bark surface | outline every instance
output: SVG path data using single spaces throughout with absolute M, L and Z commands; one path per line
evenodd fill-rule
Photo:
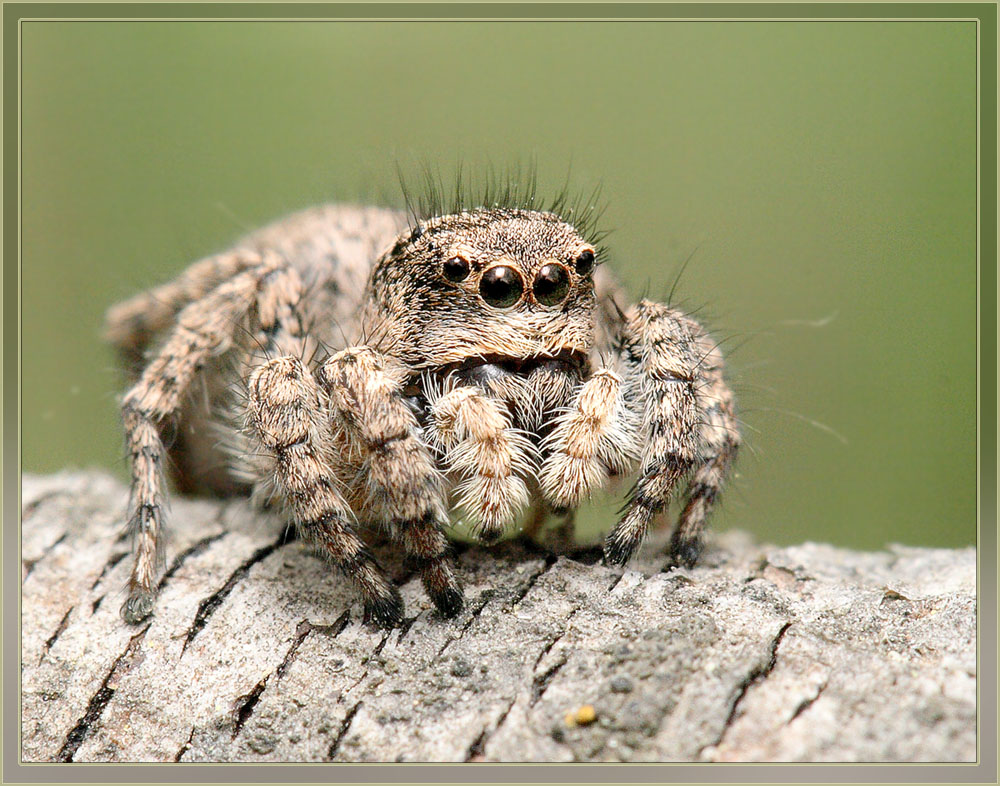
M 519 543 L 460 550 L 458 566 L 466 588 L 467 609 L 454 621 L 438 618 L 414 577 L 386 551 L 379 554 L 401 584 L 408 615 L 403 627 L 385 634 L 360 623 L 360 606 L 339 576 L 304 544 L 289 539 L 281 522 L 238 501 L 222 502 L 176 498 L 171 509 L 169 554 L 154 617 L 132 628 L 118 617 L 129 560 L 121 523 L 128 490 L 117 480 L 100 472 L 76 472 L 22 480 L 22 750 L 24 761 L 970 761 L 976 757 L 976 551 L 894 547 L 866 554 L 813 543 L 783 548 L 761 545 L 737 531 L 717 535 L 699 568 L 666 571 L 654 543 L 626 570 L 601 566 L 593 549 L 559 555 Z

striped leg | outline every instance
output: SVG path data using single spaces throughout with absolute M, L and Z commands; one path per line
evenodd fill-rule
M 260 263 L 260 255 L 247 251 L 237 251 L 209 257 L 193 264 L 175 279 L 111 307 L 105 317 L 105 338 L 117 348 L 124 358 L 133 363 L 139 363 L 149 343 L 156 334 L 167 329 L 184 307 L 205 297 L 223 282 Z
M 699 369 L 700 381 L 696 391 L 701 417 L 700 429 L 702 449 L 700 458 L 687 489 L 687 500 L 671 539 L 670 553 L 674 563 L 691 567 L 696 563 L 701 549 L 701 532 L 736 457 L 741 441 L 735 414 L 733 395 L 723 379 L 723 359 L 717 347 L 710 337 L 702 333 L 697 341 L 700 360 Z
M 378 353 L 366 347 L 353 347 L 333 355 L 319 370 L 318 379 L 328 396 L 334 425 L 341 429 L 360 460 L 362 477 L 366 484 L 365 507 L 389 524 L 390 534 L 402 543 L 407 553 L 418 566 L 425 591 L 444 616 L 456 615 L 463 606 L 463 592 L 448 557 L 448 544 L 442 528 L 447 521 L 441 477 L 427 448 L 421 441 L 419 424 L 402 396 L 400 384 L 393 376 Z
M 370 552 L 351 526 L 353 516 L 337 487 L 336 479 L 327 459 L 332 448 L 326 413 L 326 399 L 309 371 L 298 358 L 285 356 L 267 362 L 253 371 L 248 382 L 248 422 L 264 449 L 274 457 L 274 480 L 304 538 L 313 543 L 353 582 L 362 596 L 366 618 L 383 627 L 392 627 L 402 619 L 403 605 L 398 589 L 381 571 Z
M 160 436 L 160 423 L 176 413 L 192 380 L 209 357 L 224 351 L 232 344 L 235 334 L 252 308 L 262 283 L 271 272 L 281 266 L 281 261 L 270 257 L 217 287 L 204 297 L 188 305 L 178 314 L 177 323 L 156 356 L 145 369 L 137 382 L 125 395 L 121 407 L 127 449 L 131 459 L 132 481 L 128 515 L 129 529 L 133 537 L 134 561 L 121 614 L 128 623 L 138 623 L 151 612 L 155 595 L 155 579 L 162 553 L 164 509 L 164 488 L 162 470 L 164 448 Z
M 642 301 L 631 310 L 623 327 L 622 358 L 627 370 L 628 389 L 626 397 L 642 412 L 646 445 L 639 476 L 624 515 L 606 539 L 605 552 L 608 562 L 623 564 L 636 552 L 652 522 L 666 507 L 677 484 L 694 470 L 698 470 L 688 506 L 676 531 L 671 549 L 675 559 L 692 565 L 700 551 L 701 531 L 711 499 L 715 496 L 731 452 L 717 450 L 704 438 L 716 406 L 725 407 L 716 397 L 728 392 L 721 378 L 721 358 L 706 349 L 713 345 L 698 325 L 682 314 L 657 303 Z M 698 487 L 698 476 L 710 485 Z

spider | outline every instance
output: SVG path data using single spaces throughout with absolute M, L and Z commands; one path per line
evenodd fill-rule
M 400 623 L 404 610 L 399 590 L 378 564 L 362 535 L 381 532 L 400 546 L 418 571 L 427 595 L 444 616 L 456 615 L 463 607 L 463 591 L 450 560 L 446 529 L 451 508 L 459 508 L 481 542 L 499 540 L 523 515 L 529 535 L 552 513 L 567 515 L 611 477 L 637 472 L 620 519 L 603 542 L 606 562 L 623 565 L 631 558 L 682 482 L 688 480 L 686 502 L 669 544 L 674 564 L 694 565 L 700 553 L 702 529 L 740 445 L 732 395 L 724 380 L 722 355 L 703 327 L 676 309 L 644 299 L 631 306 L 605 265 L 598 235 L 583 220 L 572 224 L 563 208 L 537 209 L 510 201 L 486 207 L 433 211 L 413 216 L 385 208 L 331 205 L 304 210 L 250 235 L 230 250 L 195 263 L 173 281 L 110 308 L 106 334 L 133 372 L 120 406 L 132 476 L 127 520 L 135 551 L 121 616 L 134 625 L 152 613 L 163 550 L 166 464 L 179 490 L 224 495 L 245 493 L 280 502 L 302 536 L 340 568 L 360 593 L 367 621 L 384 628 Z

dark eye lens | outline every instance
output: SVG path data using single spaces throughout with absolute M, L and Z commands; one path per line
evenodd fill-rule
M 452 282 L 459 282 L 467 278 L 470 272 L 470 265 L 467 259 L 460 256 L 456 256 L 445 260 L 443 267 L 443 272 L 445 277 Z
M 488 269 L 482 276 L 480 283 L 480 293 L 487 303 L 499 308 L 511 306 L 519 300 L 524 287 L 521 275 L 513 268 L 506 266 L 499 265 Z
M 575 266 L 577 273 L 581 275 L 585 275 L 589 273 L 593 270 L 595 261 L 595 256 L 592 250 L 587 249 L 580 254 L 576 261 Z
M 569 271 L 561 264 L 547 264 L 540 269 L 534 282 L 533 287 L 534 295 L 538 302 L 544 305 L 556 305 L 564 299 L 569 289 Z

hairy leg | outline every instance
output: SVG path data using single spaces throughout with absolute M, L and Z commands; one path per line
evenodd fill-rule
M 239 250 L 209 257 L 193 264 L 174 280 L 149 290 L 111 307 L 105 315 L 105 338 L 116 347 L 125 359 L 134 363 L 141 361 L 143 354 L 153 337 L 170 326 L 179 312 L 186 306 L 206 296 L 222 283 L 243 271 L 260 264 L 260 256 L 252 252 Z
M 203 298 L 185 307 L 178 315 L 176 324 L 156 356 L 145 369 L 136 384 L 126 393 L 121 406 L 127 449 L 131 459 L 132 483 L 128 514 L 129 528 L 134 540 L 134 561 L 121 614 L 130 624 L 140 621 L 151 612 L 155 591 L 155 576 L 158 565 L 157 555 L 161 553 L 164 495 L 162 471 L 164 448 L 160 435 L 160 427 L 164 420 L 176 413 L 193 378 L 212 355 L 225 351 L 233 342 L 238 327 L 253 305 L 262 281 L 282 263 L 275 258 L 259 259 L 256 265 L 217 287 Z
M 341 429 L 361 466 L 360 476 L 366 485 L 365 506 L 376 517 L 388 523 L 390 534 L 402 543 L 408 555 L 417 566 L 429 597 L 444 615 L 452 616 L 462 609 L 463 591 L 449 561 L 447 540 L 442 529 L 447 520 L 442 479 L 427 448 L 421 440 L 419 424 L 404 399 L 401 386 L 378 353 L 366 347 L 351 347 L 332 356 L 318 372 L 319 381 L 328 396 L 333 423 Z
M 701 417 L 700 424 L 701 450 L 687 489 L 686 503 L 672 535 L 670 551 L 673 563 L 693 567 L 701 551 L 701 533 L 738 452 L 740 440 L 734 405 L 734 398 L 723 377 L 723 360 L 715 342 L 708 335 L 702 334 L 696 340 L 699 356 L 699 383 L 695 391 Z
M 627 471 L 637 453 L 636 431 L 632 416 L 624 398 L 623 379 L 609 368 L 597 371 L 581 386 L 569 408 L 543 443 L 544 460 L 539 479 L 542 495 L 557 509 L 575 508 L 593 489 L 602 487 L 610 475 Z
M 403 604 L 397 588 L 382 572 L 364 543 L 352 528 L 353 514 L 338 489 L 337 480 L 328 460 L 333 448 L 332 439 L 326 415 L 328 402 L 310 372 L 297 357 L 285 356 L 267 362 L 253 371 L 248 381 L 248 422 L 261 445 L 273 458 L 274 482 L 304 538 L 318 547 L 357 587 L 363 599 L 366 618 L 385 628 L 399 623 L 402 617 Z
M 630 310 L 623 326 L 621 357 L 626 371 L 627 397 L 642 415 L 645 450 L 638 478 L 622 519 L 607 537 L 605 544 L 606 560 L 623 565 L 632 556 L 644 538 L 653 519 L 665 509 L 677 484 L 693 469 L 700 452 L 702 414 L 697 392 L 702 372 L 701 329 L 697 324 L 679 312 L 657 303 L 643 300 Z
M 497 402 L 485 395 L 476 387 L 465 386 L 452 389 L 438 396 L 431 396 L 428 429 L 430 438 L 444 453 L 449 466 L 461 479 L 458 489 L 459 503 L 475 520 L 479 537 L 487 543 L 497 540 L 523 507 L 529 503 L 529 494 L 523 478 L 534 472 L 533 447 L 521 433 L 509 427 L 508 417 Z

